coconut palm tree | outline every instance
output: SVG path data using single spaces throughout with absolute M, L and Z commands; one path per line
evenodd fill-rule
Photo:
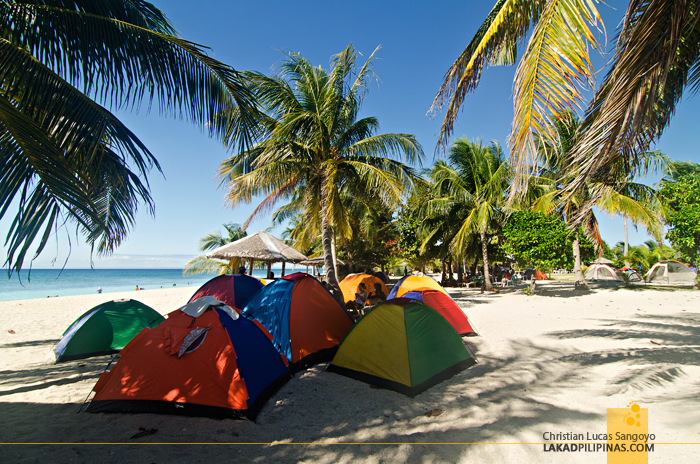
M 215 274 L 220 275 L 237 273 L 240 259 L 234 259 L 226 263 L 210 259 L 205 256 L 199 256 L 195 257 L 186 263 L 183 269 L 183 276 L 202 274 Z M 204 252 L 212 250 L 233 242 L 247 236 L 246 231 L 242 229 L 239 224 L 229 223 L 223 225 L 226 232 L 226 236 L 221 235 L 218 230 L 210 233 L 200 239 L 199 244 L 200 251 Z
M 425 212 L 428 217 L 442 216 L 455 223 L 457 227 L 452 227 L 444 221 L 427 233 L 423 242 L 424 246 L 436 237 L 446 243 L 461 256 L 460 251 L 466 248 L 473 234 L 478 234 L 481 245 L 486 290 L 492 290 L 489 273 L 488 244 L 488 233 L 504 222 L 506 215 L 504 207 L 507 190 L 512 178 L 511 164 L 506 160 L 501 147 L 497 140 L 486 146 L 480 141 L 472 142 L 465 138 L 458 138 L 450 148 L 449 157 L 450 165 L 443 161 L 437 161 L 428 174 L 434 185 L 435 198 L 426 203 Z M 446 235 L 435 236 L 440 232 Z
M 662 209 L 653 189 L 645 185 L 630 181 L 634 174 L 616 180 L 609 178 L 606 183 L 590 180 L 578 187 L 571 193 L 571 184 L 574 180 L 578 167 L 573 151 L 581 134 L 581 120 L 573 112 L 565 111 L 557 119 L 555 125 L 558 136 L 557 144 L 544 143 L 539 146 L 539 153 L 543 168 L 538 179 L 538 183 L 543 192 L 534 203 L 532 209 L 547 214 L 559 214 L 567 225 L 574 226 L 574 222 L 577 217 L 582 217 L 581 228 L 575 226 L 573 246 L 575 278 L 575 286 L 587 287 L 582 271 L 580 247 L 581 230 L 591 239 L 602 256 L 603 244 L 598 227 L 598 222 L 594 211 L 587 207 L 593 197 L 597 199 L 596 206 L 611 215 L 620 214 L 632 220 L 635 225 L 641 224 L 652 234 L 660 239 L 662 227 L 661 219 Z M 646 166 L 663 162 L 663 155 L 653 152 L 647 154 Z
M 250 202 L 257 194 L 265 197 L 244 225 L 280 200 L 291 199 L 296 203 L 289 211 L 302 211 L 309 222 L 318 217 L 328 286 L 336 295 L 340 295 L 334 264 L 332 245 L 334 234 L 349 236 L 350 224 L 342 200 L 349 196 L 372 198 L 376 202 L 388 205 L 397 205 L 416 178 L 414 170 L 396 158 L 401 154 L 407 162 L 419 162 L 423 151 L 414 136 L 405 134 L 375 134 L 379 126 L 377 119 L 372 117 L 358 119 L 359 110 L 373 74 L 371 66 L 376 50 L 359 69 L 355 66 L 356 52 L 351 45 L 333 58 L 330 71 L 314 66 L 299 54 L 290 52 L 276 74 L 271 76 L 255 73 L 247 74 L 268 116 L 264 123 L 264 134 L 254 147 L 240 152 L 222 163 L 220 173 L 228 193 L 226 198 L 234 205 Z
M 36 245 L 35 256 L 42 252 L 51 234 L 67 223 L 72 223 L 100 255 L 110 254 L 124 239 L 133 225 L 137 208 L 143 203 L 153 213 L 153 201 L 150 195 L 147 174 L 153 168 L 161 170 L 157 160 L 147 148 L 108 108 L 136 108 L 145 100 L 150 106 L 154 101 L 163 114 L 186 118 L 209 129 L 210 134 L 229 144 L 250 142 L 256 110 L 244 81 L 234 69 L 210 58 L 203 47 L 179 38 L 165 15 L 148 2 L 119 0 L 98 2 L 53 0 L 31 1 L 0 1 L 0 219 L 18 204 L 18 211 L 11 223 L 6 242 L 8 269 L 19 271 L 32 244 Z
M 576 111 L 584 102 L 584 89 L 593 89 L 595 71 L 589 59 L 589 49 L 600 49 L 595 30 L 604 28 L 595 4 L 588 0 L 499 0 L 468 45 L 447 72 L 431 108 L 434 113 L 447 106 L 438 145 L 446 148 L 459 109 L 463 105 L 466 94 L 477 89 L 485 64 L 508 65 L 515 63 L 518 42 L 524 41 L 531 30 L 530 36 L 517 68 L 514 81 L 514 117 L 509 142 L 517 173 L 513 192 L 524 191 L 530 174 L 537 174 L 537 141 L 556 144 L 555 115 L 566 109 Z M 700 4 L 694 1 L 656 0 L 630 0 L 617 35 L 615 53 L 604 81 L 589 104 L 582 126 L 581 135 L 572 151 L 578 170 L 568 191 L 571 195 L 592 177 L 599 182 L 611 175 L 616 178 L 624 177 L 644 162 L 644 154 L 669 123 L 672 115 L 686 88 L 696 91 L 700 70 Z M 587 210 L 599 200 L 598 192 L 581 212 L 577 222 L 583 221 Z

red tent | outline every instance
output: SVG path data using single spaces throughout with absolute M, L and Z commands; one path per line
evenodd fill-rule
M 535 275 L 535 279 L 538 280 L 548 280 L 549 278 L 548 276 L 541 271 L 540 270 L 536 270 Z
M 463 311 L 449 295 L 441 291 L 433 290 L 425 290 L 423 291 L 416 291 L 405 293 L 400 299 L 410 299 L 420 301 L 434 309 L 444 317 L 461 336 L 476 336 L 478 334 Z
M 200 287 L 190 299 L 190 303 L 201 297 L 206 296 L 212 296 L 233 308 L 239 310 L 244 307 L 248 300 L 264 286 L 259 280 L 253 277 L 245 275 L 220 275 L 213 278 Z

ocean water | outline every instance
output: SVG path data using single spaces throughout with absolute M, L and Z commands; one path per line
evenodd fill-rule
M 53 269 L 34 269 L 30 272 L 23 270 L 20 277 L 15 272 L 9 280 L 6 273 L 0 275 L 0 301 L 6 301 L 52 297 L 91 294 L 97 293 L 97 288 L 101 287 L 103 293 L 108 293 L 134 290 L 137 285 L 141 288 L 146 290 L 163 288 L 180 287 L 194 287 L 193 291 L 216 275 L 205 274 L 183 277 L 181 269 L 66 269 L 62 271 Z M 260 278 L 266 276 L 266 270 L 254 269 L 253 275 Z M 275 269 L 275 274 L 279 276 L 279 271 Z

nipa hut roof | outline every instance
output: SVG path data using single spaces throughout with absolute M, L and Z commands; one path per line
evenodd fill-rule
M 325 257 L 321 256 L 320 257 L 310 258 L 307 259 L 299 262 L 296 264 L 307 266 L 323 266 L 324 264 L 324 258 Z M 337 259 L 337 263 L 342 265 L 346 265 L 344 264 L 346 263 L 339 259 Z
M 263 231 L 259 231 L 255 233 L 233 242 L 218 248 L 206 254 L 206 258 L 229 260 L 233 258 L 250 259 L 266 262 L 291 262 L 295 263 L 307 259 L 307 257 L 267 232 Z

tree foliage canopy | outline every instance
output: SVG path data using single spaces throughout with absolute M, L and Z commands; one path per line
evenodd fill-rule
M 573 235 L 566 225 L 559 217 L 536 212 L 521 211 L 513 213 L 502 230 L 504 240 L 501 248 L 505 253 L 513 256 L 519 264 L 547 270 L 558 268 L 572 268 L 574 261 L 572 246 Z M 594 248 L 591 242 L 587 240 L 581 240 L 581 255 L 587 259 L 594 257 Z
M 138 207 L 143 203 L 154 213 L 147 176 L 151 169 L 161 167 L 146 146 L 107 108 L 132 109 L 143 103 L 156 104 L 162 114 L 185 118 L 208 129 L 211 134 L 228 144 L 246 146 L 256 123 L 258 113 L 245 82 L 234 69 L 209 57 L 203 47 L 175 36 L 175 28 L 158 9 L 147 1 L 105 0 L 101 1 L 29 0 L 7 0 L 0 3 L 0 220 L 13 204 L 20 206 L 10 225 L 6 243 L 9 270 L 20 270 L 32 244 L 36 246 L 35 256 L 41 253 L 50 237 L 61 225 L 73 224 L 100 256 L 109 254 L 124 240 L 133 225 Z
M 673 163 L 670 168 L 668 176 L 663 180 L 659 195 L 666 203 L 670 210 L 666 221 L 669 229 L 666 236 L 675 248 L 681 252 L 681 260 L 698 265 L 700 249 L 700 165 L 692 163 Z

